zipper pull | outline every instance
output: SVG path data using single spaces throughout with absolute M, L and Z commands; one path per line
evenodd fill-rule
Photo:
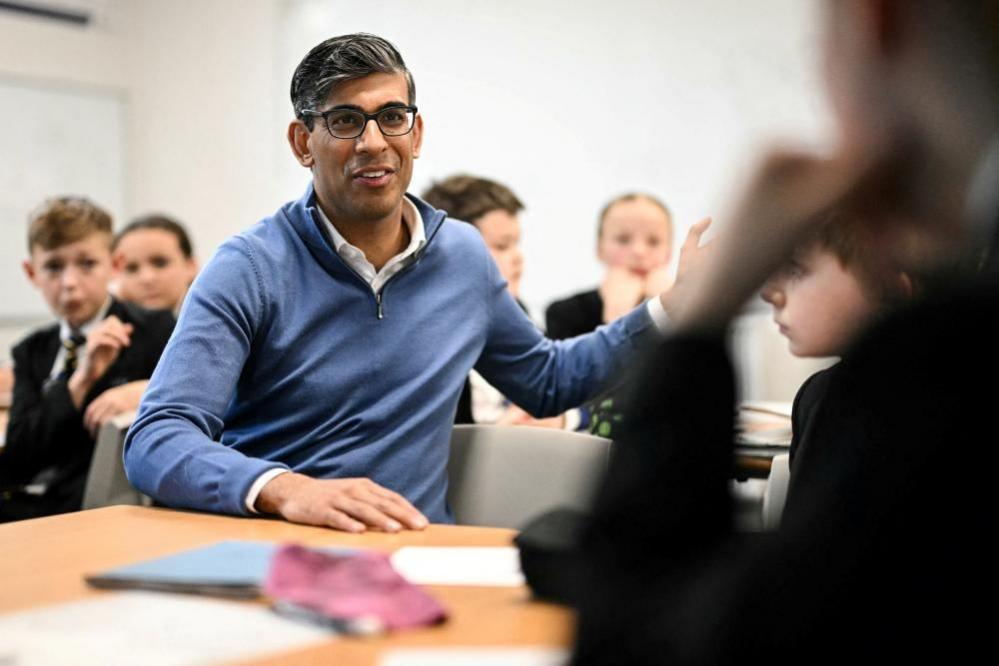
M 382 296 L 381 292 L 376 294 L 377 318 L 380 320 L 384 319 L 384 313 L 382 303 Z

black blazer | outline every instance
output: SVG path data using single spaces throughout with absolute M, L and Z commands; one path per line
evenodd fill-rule
M 980 282 L 893 314 L 864 334 L 829 376 L 824 396 L 808 418 L 812 442 L 798 451 L 791 479 L 798 496 L 790 496 L 778 532 L 754 535 L 734 534 L 729 479 L 733 456 L 735 380 L 723 340 L 673 334 L 637 369 L 628 410 L 608 474 L 582 542 L 589 573 L 582 590 L 575 657 L 576 665 L 791 663 L 842 663 L 862 654 L 894 662 L 925 661 L 964 663 L 991 646 L 993 617 L 979 610 L 996 588 L 999 554 L 993 534 L 997 510 L 994 393 L 981 387 L 999 368 L 999 288 Z
M 557 340 L 570 338 L 590 332 L 594 330 L 603 323 L 603 302 L 598 290 L 593 290 L 580 293 L 567 298 L 553 302 L 547 308 L 545 313 L 547 337 Z
M 173 329 L 174 319 L 170 312 L 145 310 L 134 305 L 113 300 L 108 312 L 134 327 L 130 343 L 88 393 L 80 410 L 73 405 L 65 380 L 48 380 L 60 346 L 59 325 L 55 324 L 33 332 L 13 348 L 15 383 L 4 448 L 0 454 L 0 485 L 8 490 L 0 496 L 0 520 L 33 517 L 80 509 L 87 474 L 95 443 L 83 426 L 82 417 L 87 406 L 105 390 L 133 381 L 149 378 Z M 51 470 L 46 495 L 26 501 L 11 496 L 11 489 L 26 484 L 47 468 Z

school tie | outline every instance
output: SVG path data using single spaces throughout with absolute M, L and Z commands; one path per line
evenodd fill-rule
M 85 338 L 79 334 L 73 334 L 68 338 L 62 340 L 62 344 L 65 351 L 64 366 L 60 376 L 61 379 L 69 379 L 77 368 L 78 362 L 78 351 L 85 343 Z

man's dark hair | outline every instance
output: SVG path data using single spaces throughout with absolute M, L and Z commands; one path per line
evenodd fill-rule
M 433 207 L 447 211 L 450 217 L 474 224 L 484 215 L 495 210 L 502 210 L 512 215 L 516 214 L 525 207 L 509 188 L 495 181 L 468 175 L 455 175 L 434 184 L 422 194 L 422 198 Z
M 358 33 L 330 38 L 314 47 L 299 64 L 292 77 L 290 95 L 296 117 L 302 120 L 311 131 L 313 127 L 313 116 L 303 116 L 302 110 L 319 110 L 328 98 L 336 85 L 342 82 L 360 78 L 376 73 L 403 73 L 406 79 L 410 106 L 415 103 L 415 83 L 400 54 L 392 44 L 383 38 L 368 33 Z
M 150 229 L 165 231 L 175 236 L 183 256 L 188 259 L 193 258 L 193 247 L 188 234 L 184 227 L 177 221 L 167 216 L 159 214 L 151 214 L 134 220 L 115 235 L 112 249 L 116 249 L 122 238 L 131 232 Z

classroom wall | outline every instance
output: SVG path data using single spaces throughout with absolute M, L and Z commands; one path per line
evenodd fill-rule
M 753 154 L 779 136 L 818 146 L 828 141 L 829 117 L 817 77 L 816 0 L 717 0 L 532 2 L 528 0 L 387 1 L 366 5 L 326 0 L 93 0 L 99 19 L 93 28 L 62 27 L 0 13 L 0 76 L 27 77 L 69 86 L 98 86 L 122 92 L 127 109 L 125 218 L 154 209 L 172 213 L 189 224 L 200 255 L 206 259 L 218 243 L 300 193 L 309 176 L 291 157 L 283 137 L 291 113 L 286 91 L 292 69 L 308 48 L 327 36 L 358 30 L 377 32 L 396 42 L 414 73 L 427 132 L 412 191 L 456 171 L 471 171 L 507 182 L 529 206 L 523 217 L 526 270 L 522 290 L 536 318 L 551 299 L 596 284 L 601 272 L 593 257 L 595 215 L 606 198 L 625 190 L 644 189 L 663 197 L 675 211 L 679 235 L 701 216 L 711 214 L 722 227 L 731 196 Z M 783 376 L 794 376 L 794 363 L 783 357 L 765 360 Z

